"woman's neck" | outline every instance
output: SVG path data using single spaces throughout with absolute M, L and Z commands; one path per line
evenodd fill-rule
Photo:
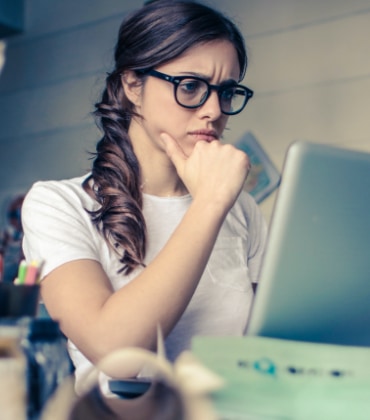
M 183 196 L 188 194 L 187 190 L 180 180 L 179 184 L 170 186 L 169 183 L 166 185 L 161 183 L 157 183 L 152 179 L 144 178 L 141 187 L 143 193 L 160 197 L 168 197 Z
M 141 188 L 143 193 L 162 197 L 183 196 L 189 193 L 179 177 L 173 165 L 167 160 L 163 163 L 163 156 L 159 156 L 158 159 L 152 158 L 149 162 L 144 160 L 139 160 L 141 167 Z M 162 161 L 159 165 L 158 161 L 160 157 Z
M 141 132 L 140 128 L 129 133 L 131 138 L 134 150 L 139 162 L 141 170 L 141 188 L 143 193 L 161 197 L 183 196 L 188 194 L 186 187 L 178 176 L 175 168 L 165 152 L 162 150 L 150 140 L 145 138 Z M 137 136 L 140 132 L 140 137 Z M 134 140 L 139 138 L 139 141 Z

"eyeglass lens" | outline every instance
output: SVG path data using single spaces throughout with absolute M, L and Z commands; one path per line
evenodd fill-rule
M 197 107 L 201 105 L 206 101 L 210 94 L 210 86 L 204 81 L 190 78 L 188 79 L 183 79 L 176 87 L 176 100 L 182 105 L 188 107 Z M 230 114 L 239 112 L 245 105 L 248 99 L 247 91 L 243 87 L 237 86 L 227 86 L 219 88 L 218 93 L 221 108 L 222 112 Z

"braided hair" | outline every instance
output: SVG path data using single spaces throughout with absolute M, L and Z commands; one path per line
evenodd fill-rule
M 103 135 L 97 145 L 90 178 L 86 180 L 84 187 L 100 205 L 97 211 L 90 211 L 92 221 L 107 241 L 119 254 L 122 265 L 120 271 L 128 274 L 143 263 L 146 250 L 146 228 L 142 210 L 143 200 L 141 188 L 141 178 L 140 165 L 133 149 L 128 133 L 130 122 L 133 116 L 141 117 L 135 112 L 133 104 L 125 97 L 121 77 L 124 72 L 130 70 L 135 72 L 138 79 L 145 83 L 145 70 L 153 68 L 176 58 L 195 45 L 216 40 L 228 40 L 233 44 L 237 52 L 240 68 L 240 81 L 244 76 L 247 64 L 246 49 L 242 35 L 232 21 L 219 12 L 205 5 L 194 1 L 182 0 L 156 0 L 150 2 L 125 18 L 120 27 L 114 55 L 115 63 L 114 70 L 107 75 L 105 88 L 100 101 L 95 104 L 94 114 Z

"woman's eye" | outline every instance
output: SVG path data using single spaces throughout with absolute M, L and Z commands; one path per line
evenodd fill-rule
M 231 101 L 236 94 L 236 89 L 234 88 L 229 88 L 222 91 L 222 96 L 221 94 L 222 99 L 227 101 Z
M 184 80 L 180 83 L 180 87 L 183 93 L 193 94 L 198 92 L 201 87 L 202 84 L 203 83 L 197 80 L 190 79 L 188 80 Z

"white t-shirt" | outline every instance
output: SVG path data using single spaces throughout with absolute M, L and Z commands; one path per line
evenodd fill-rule
M 253 295 L 251 283 L 257 281 L 266 238 L 266 223 L 254 199 L 243 191 L 223 223 L 207 266 L 196 290 L 185 312 L 165 341 L 167 355 L 170 360 L 174 360 L 181 351 L 190 348 L 192 337 L 196 335 L 242 335 L 245 331 Z M 27 260 L 44 260 L 42 277 L 64 263 L 79 259 L 92 259 L 100 262 L 115 290 L 120 289 L 136 277 L 142 268 L 136 269 L 133 273 L 126 275 L 117 272 L 121 265 L 117 256 L 97 231 L 85 209 L 95 210 L 100 206 L 83 189 L 81 185 L 86 176 L 60 181 L 45 181 L 35 183 L 27 195 L 22 207 L 22 220 L 24 232 L 23 249 Z M 179 197 L 159 197 L 143 194 L 143 212 L 147 226 L 148 238 L 145 264 L 149 263 L 163 247 L 185 214 L 192 200 L 190 195 Z M 92 366 L 73 344 L 69 341 L 69 351 L 76 369 L 76 390 L 79 390 L 79 381 Z

